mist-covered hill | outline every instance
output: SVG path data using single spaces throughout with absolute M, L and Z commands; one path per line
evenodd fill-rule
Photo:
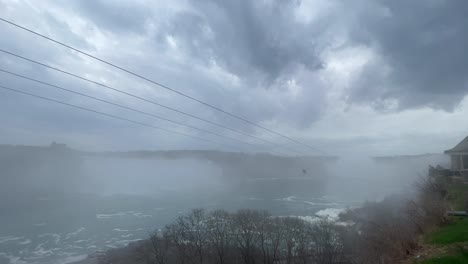
M 165 166 L 162 160 L 171 165 L 175 175 L 181 167 L 190 167 L 190 163 L 195 168 L 183 172 L 185 181 L 189 178 L 196 182 L 198 177 L 201 182 L 208 174 L 218 174 L 214 178 L 222 179 L 229 185 L 245 192 L 262 192 L 278 195 L 289 187 L 278 183 L 282 180 L 296 178 L 300 183 L 294 186 L 296 191 L 307 190 L 314 186 L 318 189 L 323 185 L 327 174 L 325 164 L 334 162 L 337 157 L 283 157 L 262 153 L 239 153 L 203 150 L 151 151 L 112 152 L 92 152 L 80 151 L 69 148 L 65 145 L 53 143 L 49 146 L 24 146 L 0 145 L 0 176 L 2 180 L 2 193 L 7 195 L 11 194 L 15 195 L 23 193 L 30 195 L 36 192 L 56 192 L 93 191 L 100 178 L 108 179 L 107 185 L 111 185 L 122 177 L 144 184 L 145 180 L 152 177 L 153 173 L 162 173 L 157 169 Z M 218 168 L 221 173 L 213 173 L 197 168 L 201 166 Z M 266 186 L 262 179 L 275 180 L 271 186 Z M 167 178 L 175 177 L 168 168 L 165 172 Z M 305 185 L 300 182 L 307 181 Z M 101 181 L 101 185 L 107 184 Z M 311 179 L 314 183 L 310 184 Z

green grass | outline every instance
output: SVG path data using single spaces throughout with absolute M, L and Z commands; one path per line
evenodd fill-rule
M 420 262 L 422 264 L 464 264 L 468 263 L 468 252 L 464 251 L 466 252 L 461 252 L 455 255 L 438 257 L 430 259 Z
M 451 248 L 450 252 L 454 253 L 452 254 L 433 258 L 417 263 L 424 264 L 468 264 L 468 251 L 462 249 L 454 252 L 452 247 L 458 247 L 461 245 L 450 245 L 456 243 L 468 242 L 468 218 L 463 218 L 453 217 L 453 222 L 440 228 L 440 229 L 425 236 L 425 243 L 440 245 L 447 248 Z M 468 193 L 468 185 L 458 184 L 451 184 L 447 187 L 449 194 L 449 202 L 453 210 L 465 210 L 465 201 L 466 193 Z
M 460 242 L 464 242 L 468 241 L 468 218 L 461 218 L 463 219 L 458 219 L 453 222 L 430 234 L 426 238 L 426 242 L 434 244 L 445 245 Z
M 453 184 L 447 188 L 450 195 L 450 202 L 453 207 L 454 210 L 464 210 L 464 203 L 465 195 L 468 191 L 468 185 L 462 184 Z

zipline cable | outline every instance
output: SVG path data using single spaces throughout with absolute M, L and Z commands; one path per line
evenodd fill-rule
M 232 117 L 252 125 L 284 138 L 297 144 L 301 145 L 324 154 L 328 154 L 323 151 L 317 148 L 301 142 L 283 134 L 270 129 L 249 120 L 245 118 L 222 109 L 204 101 L 182 92 L 144 76 L 105 60 L 95 56 L 76 48 L 30 29 L 15 23 L 6 19 L 0 17 L 0 21 L 1 21 L 33 34 L 67 48 L 81 54 L 105 64 L 148 82 L 173 92 L 201 104 Z

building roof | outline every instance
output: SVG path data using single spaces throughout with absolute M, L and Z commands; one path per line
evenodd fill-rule
M 454 147 L 451 149 L 445 151 L 445 153 L 449 154 L 452 153 L 468 153 L 468 136 L 464 139 Z

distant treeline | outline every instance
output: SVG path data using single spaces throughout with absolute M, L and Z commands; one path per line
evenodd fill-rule
M 86 154 L 91 155 L 114 157 L 137 158 L 151 158 L 172 159 L 195 158 L 216 161 L 227 160 L 231 160 L 256 159 L 292 160 L 314 161 L 329 162 L 334 162 L 340 159 L 336 156 L 325 156 L 321 155 L 317 156 L 279 156 L 266 153 L 252 153 L 232 152 L 228 152 L 213 150 L 168 150 L 164 151 L 131 151 L 109 152 L 86 152 Z
M 436 158 L 445 157 L 445 155 L 440 153 L 425 153 L 427 154 L 411 155 L 405 155 L 385 156 L 378 156 L 372 157 L 374 161 L 381 162 L 401 161 L 419 160 L 423 159 L 432 158 Z
M 80 153 L 74 150 L 68 148 L 64 145 L 54 143 L 47 147 L 31 146 L 24 146 L 0 145 L 0 198 L 4 196 L 15 198 L 41 191 L 46 192 L 52 190 L 60 190 L 66 192 L 68 186 L 72 187 L 74 183 L 80 180 L 82 160 Z
M 233 263 L 252 264 L 256 263 L 271 264 L 275 263 L 348 264 L 375 264 L 396 263 L 408 257 L 418 246 L 418 238 L 427 231 L 448 221 L 445 216 L 447 193 L 443 182 L 429 176 L 418 183 L 415 194 L 411 199 L 395 196 L 389 197 L 378 203 L 367 203 L 361 208 L 349 210 L 341 215 L 339 222 L 332 222 L 326 219 L 310 222 L 294 217 L 273 217 L 264 211 L 242 210 L 232 213 L 221 210 L 209 211 L 197 209 L 150 235 L 148 239 L 134 243 L 122 249 L 110 250 L 99 256 L 100 264 L 147 264 L 152 263 L 159 264 L 186 263 L 190 264 Z
M 14 193 L 18 191 L 34 191 L 61 190 L 66 192 L 71 184 L 81 179 L 81 184 L 85 184 L 88 177 L 82 170 L 82 163 L 88 159 L 108 159 L 163 160 L 197 160 L 201 162 L 210 163 L 221 169 L 220 177 L 224 178 L 228 185 L 248 195 L 255 194 L 281 196 L 292 195 L 292 190 L 300 193 L 307 192 L 321 191 L 326 183 L 327 177 L 326 164 L 335 161 L 335 157 L 318 156 L 314 157 L 288 157 L 276 156 L 264 153 L 246 153 L 226 152 L 210 150 L 140 151 L 116 152 L 90 152 L 75 150 L 63 144 L 53 143 L 49 146 L 24 146 L 0 145 L 0 178 L 3 184 L 0 188 Z M 252 179 L 273 179 L 279 180 L 275 182 L 246 182 Z M 295 177 L 295 182 L 287 180 Z M 103 173 L 107 172 L 104 168 Z

